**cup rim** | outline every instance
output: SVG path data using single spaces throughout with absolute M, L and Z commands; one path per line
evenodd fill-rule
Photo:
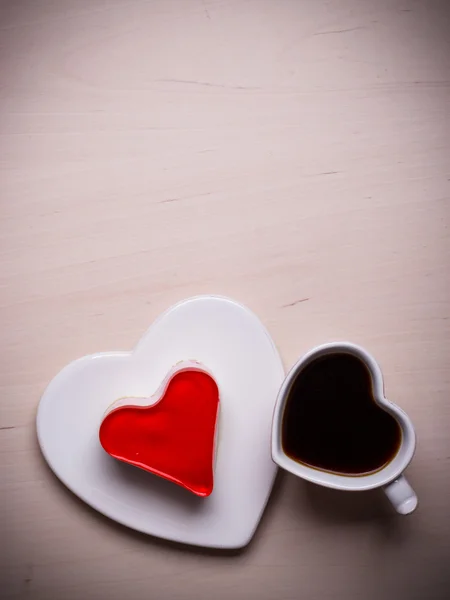
M 280 388 L 275 405 L 272 426 L 271 445 L 272 459 L 280 467 L 308 481 L 336 489 L 360 491 L 372 489 L 386 485 L 400 476 L 412 460 L 416 445 L 416 437 L 414 428 L 408 415 L 398 406 L 386 398 L 384 394 L 384 383 L 381 369 L 373 356 L 362 347 L 350 342 L 342 341 L 322 344 L 314 347 L 296 361 L 289 371 Z M 335 353 L 343 353 L 355 356 L 363 362 L 368 370 L 370 375 L 374 400 L 381 408 L 392 415 L 400 425 L 402 433 L 402 440 L 398 451 L 393 459 L 377 472 L 366 475 L 354 476 L 337 474 L 313 468 L 293 460 L 283 450 L 281 440 L 281 427 L 286 402 L 291 387 L 302 370 L 314 360 L 322 356 Z

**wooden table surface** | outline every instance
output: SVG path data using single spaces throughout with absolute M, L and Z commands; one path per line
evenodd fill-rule
M 450 304 L 450 8 L 446 1 L 392 0 L 4 0 L 0 5 L 0 84 L 1 206 L 0 250 L 1 320 L 1 590 L 2 598 L 86 600 L 183 599 L 439 599 L 448 598 L 450 546 Z M 35 430 L 36 407 L 45 385 L 68 361 L 95 351 L 131 348 L 158 314 L 176 301 L 202 292 L 232 296 L 254 310 L 271 332 L 287 367 L 313 345 L 334 339 L 348 339 L 368 347 L 384 369 L 387 395 L 407 411 L 417 428 L 418 448 L 408 473 L 421 505 L 412 517 L 395 517 L 380 492 L 353 494 L 321 490 L 281 472 L 254 541 L 242 552 L 209 552 L 171 544 L 130 531 L 97 514 L 68 492 L 49 470 L 38 449 Z

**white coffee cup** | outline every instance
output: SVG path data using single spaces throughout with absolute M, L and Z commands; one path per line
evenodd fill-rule
M 289 372 L 280 389 L 275 406 L 272 428 L 272 457 L 275 463 L 284 469 L 308 481 L 339 490 L 360 491 L 382 488 L 397 512 L 404 515 L 413 512 L 418 502 L 417 497 L 403 473 L 414 455 L 416 440 L 414 428 L 407 414 L 396 405 L 385 398 L 382 372 L 374 358 L 365 350 L 359 346 L 346 342 L 338 342 L 317 346 L 300 359 Z M 317 469 L 293 460 L 284 452 L 282 444 L 282 423 L 285 406 L 293 384 L 307 365 L 322 356 L 343 353 L 353 355 L 362 361 L 370 373 L 373 398 L 380 407 L 395 418 L 401 429 L 401 441 L 398 451 L 388 464 L 376 472 L 357 476 L 342 475 Z

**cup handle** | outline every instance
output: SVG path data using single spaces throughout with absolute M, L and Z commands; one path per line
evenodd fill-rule
M 418 502 L 417 496 L 405 477 L 402 475 L 382 488 L 383 489 L 387 497 L 395 509 L 398 513 L 404 515 L 412 513 L 417 506 Z

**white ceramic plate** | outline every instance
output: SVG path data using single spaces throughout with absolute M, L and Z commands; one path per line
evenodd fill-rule
M 84 501 L 105 515 L 125 525 L 145 533 L 184 543 L 219 548 L 240 548 L 250 541 L 261 517 L 272 487 L 276 469 L 271 457 L 270 441 L 272 416 L 278 390 L 284 378 L 284 371 L 280 357 L 267 331 L 252 312 L 232 300 L 210 296 L 189 299 L 173 307 L 156 320 L 132 352 L 103 353 L 84 357 L 66 366 L 50 383 L 40 402 L 37 417 L 38 438 L 43 453 L 50 466 L 63 483 Z M 220 388 L 221 400 L 214 490 L 209 498 L 200 498 L 176 485 L 137 468 L 118 462 L 104 452 L 98 440 L 98 429 L 105 411 L 114 400 L 123 396 L 149 396 L 154 392 L 174 364 L 187 359 L 198 360 L 211 370 Z

